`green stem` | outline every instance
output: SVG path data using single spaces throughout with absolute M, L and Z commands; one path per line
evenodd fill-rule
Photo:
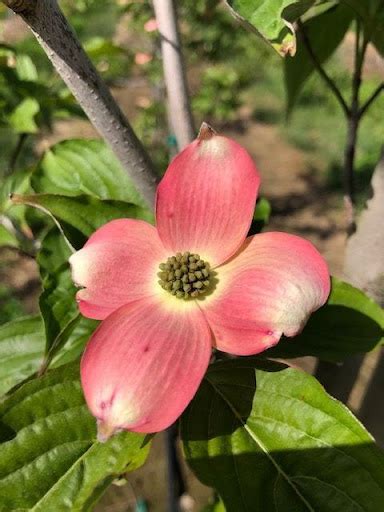
M 350 110 L 341 92 L 332 78 L 326 72 L 318 58 L 313 49 L 309 38 L 307 34 L 304 26 L 300 19 L 297 21 L 299 32 L 301 36 L 303 44 L 307 51 L 310 57 L 315 68 L 326 84 L 333 93 L 335 97 L 340 105 L 344 113 L 348 117 L 350 114 Z
M 357 19 L 356 24 L 356 41 L 355 48 L 354 69 L 352 81 L 352 95 L 351 104 L 347 118 L 348 121 L 347 138 L 344 157 L 344 168 L 343 177 L 344 189 L 346 200 L 353 214 L 353 207 L 355 203 L 355 165 L 356 149 L 359 125 L 361 117 L 360 112 L 360 90 L 362 79 L 362 73 L 365 55 L 368 43 L 368 40 L 364 37 L 361 45 L 360 43 L 361 37 L 361 30 L 360 23 Z M 349 222 L 351 228 L 353 224 L 353 217 Z
M 360 109 L 359 113 L 359 117 L 362 118 L 373 103 L 378 97 L 379 97 L 380 93 L 384 91 L 384 82 L 382 82 L 375 90 L 367 101 L 362 106 Z

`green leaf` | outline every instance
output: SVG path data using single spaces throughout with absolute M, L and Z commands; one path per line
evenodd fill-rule
M 38 127 L 35 121 L 35 117 L 40 110 L 40 106 L 36 99 L 32 98 L 26 98 L 21 102 L 9 116 L 9 122 L 12 127 L 16 133 L 23 134 L 34 134 L 38 132 Z
M 54 274 L 67 262 L 72 253 L 64 237 L 56 226 L 52 227 L 43 238 L 36 260 L 39 266 L 40 273 L 43 278 L 48 274 Z
M 228 512 L 248 512 L 253 511 L 274 512 L 341 512 L 379 512 L 384 502 L 384 454 L 374 443 L 372 438 L 344 405 L 331 398 L 313 377 L 292 368 L 262 368 L 256 358 L 241 358 L 212 364 L 201 387 L 182 418 L 182 434 L 187 461 L 202 482 L 217 489 Z
M 37 371 L 42 361 L 45 341 L 42 323 L 40 317 L 26 317 L 0 326 L 0 395 L 2 395 L 14 386 Z
M 83 351 L 86 344 L 94 331 L 99 324 L 99 321 L 93 320 L 83 317 L 81 317 L 75 326 L 73 331 L 63 346 L 54 355 L 51 367 L 55 368 L 73 361 L 79 358 Z
M 58 143 L 47 151 L 33 175 L 32 182 L 33 189 L 39 193 L 59 194 L 69 196 L 78 196 L 84 194 L 96 197 L 100 199 L 111 199 L 129 202 L 144 207 L 146 207 L 132 183 L 129 177 L 109 148 L 102 142 L 98 140 L 88 140 L 74 139 Z
M 345 4 L 350 6 L 363 23 L 365 35 L 368 40 L 372 42 L 380 54 L 384 57 L 384 36 L 383 32 L 384 16 L 384 0 L 343 0 Z
M 33 61 L 29 55 L 22 54 L 18 54 L 16 58 L 16 71 L 18 76 L 21 81 L 38 82 L 38 72 L 36 67 Z
M 72 282 L 70 270 L 68 264 L 68 259 L 71 253 L 63 237 L 58 229 L 54 227 L 47 234 L 42 241 L 41 248 L 38 254 L 37 259 L 43 279 L 43 286 L 44 290 L 40 298 L 40 307 L 44 320 L 46 336 L 46 345 L 44 366 L 49 365 L 54 358 L 53 365 L 56 366 L 71 361 L 80 356 L 86 342 L 90 337 L 98 322 L 84 318 L 79 314 L 75 298 L 77 289 Z
M 255 32 L 263 39 L 270 44 L 280 55 L 285 56 L 288 54 L 294 55 L 296 51 L 296 37 L 293 23 L 306 12 L 315 4 L 316 0 L 226 0 L 226 3 L 235 17 L 248 28 Z
M 384 32 L 382 28 L 384 24 L 384 2 L 383 7 L 377 17 L 375 25 L 372 30 L 371 39 L 373 44 L 382 57 L 384 57 Z
M 78 363 L 50 371 L 45 377 L 28 382 L 11 395 L 0 407 L 0 420 L 3 427 L 0 432 L 7 436 L 8 441 L 2 444 L 0 464 L 0 510 L 6 512 L 27 509 L 34 512 L 63 511 L 79 512 L 87 509 L 93 503 L 95 491 L 105 489 L 115 476 L 141 465 L 145 460 L 149 447 L 148 439 L 139 434 L 122 432 L 103 444 L 96 441 L 95 419 L 90 415 L 84 402 L 79 380 Z
M 19 242 L 17 238 L 14 233 L 12 233 L 6 229 L 4 225 L 0 224 L 0 247 L 4 247 L 4 246 L 17 248 L 18 246 L 19 248 Z
M 44 325 L 40 316 L 19 319 L 0 326 L 0 395 L 2 395 L 17 384 L 30 377 L 41 368 L 44 360 L 45 346 L 45 338 Z M 99 323 L 100 322 L 81 317 L 68 338 L 56 352 L 50 355 L 53 360 L 51 366 L 55 368 L 78 359 L 82 353 L 86 344 Z
M 27 225 L 25 219 L 25 211 L 26 207 L 22 205 L 15 206 L 10 199 L 10 196 L 15 193 L 18 194 L 25 194 L 29 192 L 30 188 L 30 171 L 25 169 L 20 169 L 5 177 L 0 185 L 0 212 L 4 214 L 11 219 L 12 219 L 22 226 L 27 232 L 31 230 Z
M 271 212 L 271 205 L 269 201 L 264 197 L 260 197 L 257 201 L 253 217 L 252 224 L 252 234 L 255 232 L 260 232 L 264 226 L 268 224 L 270 218 Z
M 353 18 L 353 12 L 346 4 L 341 4 L 311 19 L 302 25 L 319 62 L 322 64 L 328 60 L 335 51 L 342 41 L 350 25 Z M 315 69 L 313 61 L 299 35 L 297 52 L 293 58 L 284 60 L 285 85 L 287 96 L 287 111 L 291 111 L 303 85 Z
M 221 500 L 217 499 L 215 502 L 204 507 L 200 512 L 226 512 L 224 505 Z
M 370 23 L 377 15 L 377 14 L 381 12 L 383 8 L 383 0 L 340 0 L 344 3 L 352 8 L 356 15 L 357 15 L 366 23 Z
M 115 44 L 111 40 L 101 37 L 96 36 L 86 41 L 84 46 L 88 56 L 90 57 L 92 61 L 103 58 L 109 58 L 124 55 L 126 51 L 121 47 Z
M 81 195 L 74 197 L 51 194 L 40 194 L 21 196 L 14 194 L 12 199 L 15 204 L 27 204 L 43 211 L 55 219 L 72 246 L 77 249 L 81 248 L 88 237 L 98 228 L 109 221 L 120 218 L 130 218 L 143 219 L 148 221 L 152 221 L 153 217 L 148 211 L 140 206 L 122 201 L 110 200 L 101 200 L 93 196 Z
M 43 292 L 40 297 L 39 302 L 40 308 L 44 321 L 46 337 L 46 355 L 50 354 L 52 349 L 56 350 L 62 346 L 69 337 L 76 326 L 76 323 L 79 317 L 75 296 L 77 289 L 73 283 L 71 277 L 71 271 L 66 263 L 54 273 L 47 275 L 43 282 Z
M 264 353 L 267 357 L 290 358 L 309 355 L 318 357 L 323 360 L 334 362 L 340 361 L 352 354 L 368 352 L 384 342 L 384 310 L 360 290 L 349 284 L 332 278 L 332 290 L 326 305 L 313 314 L 304 328 L 301 334 L 293 338 L 284 338 L 274 347 Z
M 137 205 L 120 201 L 98 199 L 92 196 L 87 196 L 83 195 L 74 197 L 51 194 L 38 194 L 26 196 L 21 196 L 15 194 L 11 197 L 15 204 L 27 204 L 43 211 L 55 219 L 64 234 L 72 246 L 77 249 L 81 248 L 88 237 L 98 228 L 107 222 L 116 219 L 127 218 L 142 219 L 148 221 L 152 221 L 152 215 L 145 209 Z

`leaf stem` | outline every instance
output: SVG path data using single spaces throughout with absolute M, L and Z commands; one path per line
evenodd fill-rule
M 355 202 L 355 178 L 354 180 L 356 148 L 359 125 L 361 117 L 360 112 L 360 100 L 359 96 L 362 79 L 362 73 L 365 55 L 368 43 L 367 37 L 363 36 L 363 40 L 360 45 L 361 35 L 361 29 L 360 22 L 357 18 L 356 23 L 355 56 L 354 57 L 354 69 L 352 81 L 352 94 L 351 105 L 348 117 L 348 122 L 347 139 L 344 156 L 344 174 L 343 179 L 344 185 L 345 199 L 347 206 L 351 213 L 348 224 L 348 231 L 352 231 L 354 226 L 354 213 L 353 209 Z
M 313 49 L 307 33 L 303 24 L 301 20 L 298 20 L 297 25 L 304 45 L 313 63 L 315 68 L 324 81 L 333 93 L 340 105 L 345 115 L 348 117 L 350 113 L 350 109 L 345 100 L 341 92 L 334 81 L 327 73 L 323 67 Z
M 382 82 L 375 90 L 368 100 L 362 106 L 359 111 L 359 117 L 362 118 L 365 114 L 374 101 L 376 100 L 382 91 L 384 91 L 384 82 Z

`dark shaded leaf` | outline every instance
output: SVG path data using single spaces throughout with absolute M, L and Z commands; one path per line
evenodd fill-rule
M 264 353 L 267 357 L 290 358 L 309 355 L 318 357 L 323 360 L 334 362 L 340 361 L 352 354 L 368 352 L 384 342 L 384 311 L 371 299 L 361 291 L 349 284 L 332 278 L 332 290 L 326 305 L 313 314 L 304 328 L 301 334 L 293 338 L 284 338 L 274 347 Z
M 378 512 L 384 502 L 384 454 L 374 443 L 371 437 L 345 406 L 330 397 L 313 377 L 291 368 L 268 370 L 259 368 L 260 362 L 254 358 L 240 358 L 212 365 L 201 387 L 182 418 L 182 435 L 187 461 L 202 482 L 217 489 L 228 512 L 292 512 L 362 512 Z

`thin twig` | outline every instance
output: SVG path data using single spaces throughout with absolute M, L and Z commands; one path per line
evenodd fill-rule
M 384 82 L 378 86 L 370 97 L 360 109 L 359 112 L 359 116 L 360 118 L 364 116 L 367 111 L 372 104 L 384 89 Z
M 175 4 L 173 0 L 153 0 L 155 13 L 161 40 L 161 45 L 163 60 L 164 78 L 167 92 L 169 116 L 173 132 L 175 134 L 178 144 L 178 149 L 181 150 L 195 138 L 195 132 L 193 118 L 191 113 L 190 102 L 178 28 Z
M 61 11 L 56 0 L 1 0 L 19 13 L 32 31 L 47 54 L 55 68 L 69 88 L 95 127 L 110 146 L 131 178 L 135 186 L 149 206 L 153 208 L 156 187 L 157 177 L 150 159 L 142 145 L 108 89 L 83 49 L 65 17 Z
M 345 115 L 347 116 L 350 114 L 350 110 L 341 92 L 331 77 L 327 73 L 320 62 L 312 47 L 312 46 L 304 26 L 300 19 L 297 24 L 303 43 L 317 71 L 326 83 L 335 96 L 341 107 Z
M 360 97 L 359 97 L 362 78 L 363 67 L 368 41 L 366 37 L 363 38 L 362 44 L 360 44 L 361 28 L 359 20 L 356 20 L 356 39 L 355 48 L 354 69 L 352 81 L 352 95 L 350 111 L 348 118 L 348 126 L 347 141 L 345 149 L 344 172 L 344 188 L 346 196 L 346 202 L 349 202 L 353 210 L 353 206 L 355 202 L 355 181 L 354 177 L 355 169 L 355 160 L 357 140 L 360 118 Z M 354 230 L 354 221 L 348 225 L 348 231 L 351 232 Z

